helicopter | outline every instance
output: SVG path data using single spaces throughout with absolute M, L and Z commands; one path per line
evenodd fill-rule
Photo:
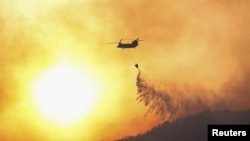
M 144 40 L 139 40 L 139 38 L 138 38 L 134 40 L 130 43 L 122 43 L 122 39 L 123 40 L 122 38 L 118 43 L 117 48 L 123 48 L 121 49 L 132 48 L 136 48 L 138 46 L 139 42 L 139 41 L 143 41 Z
M 139 38 L 138 38 L 134 40 L 130 43 L 122 43 L 122 39 L 123 40 L 122 38 L 118 43 L 117 48 L 127 49 L 126 48 L 128 49 L 129 48 L 134 48 L 134 49 L 138 46 L 139 42 L 139 41 L 143 41 L 144 40 L 139 40 Z M 136 62 L 135 66 L 138 70 L 139 68 L 139 66 Z M 117 44 L 117 42 L 112 42 L 114 43 L 107 43 L 110 44 Z M 131 57 L 133 58 L 132 54 L 130 52 Z

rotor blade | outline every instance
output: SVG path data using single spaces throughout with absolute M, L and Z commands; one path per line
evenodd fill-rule
M 133 39 L 123 39 L 122 37 L 122 40 L 135 40 Z
M 106 43 L 109 44 L 116 44 L 120 42 L 112 42 L 110 43 Z

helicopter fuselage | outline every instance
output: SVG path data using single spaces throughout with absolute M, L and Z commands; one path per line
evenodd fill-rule
M 129 44 L 125 44 L 121 43 L 121 40 L 119 43 L 117 47 L 120 48 L 136 48 L 138 45 L 138 40 L 134 40 L 133 42 Z

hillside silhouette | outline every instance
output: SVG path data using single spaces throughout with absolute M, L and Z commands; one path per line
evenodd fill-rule
M 207 139 L 207 125 L 210 124 L 250 124 L 250 111 L 237 112 L 223 111 L 216 112 L 204 111 L 198 115 L 192 116 L 177 120 L 176 121 L 171 123 L 167 122 L 164 123 L 154 128 L 147 132 L 142 134 L 138 134 L 137 136 L 130 136 L 119 139 L 116 141 L 188 141 L 186 140 L 193 141 L 206 141 Z

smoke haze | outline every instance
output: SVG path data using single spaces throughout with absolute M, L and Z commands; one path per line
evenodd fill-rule
M 134 1 L 130 0 L 123 1 L 107 0 L 56 0 L 52 1 L 44 0 L 33 1 L 29 0 L 24 1 L 18 0 L 0 0 L 0 126 L 0 140 L 56 140 L 58 134 L 65 135 L 58 139 L 93 140 L 98 140 L 102 138 L 106 140 L 111 140 L 128 135 L 134 135 L 145 131 L 160 123 L 159 119 L 150 113 L 154 112 L 162 118 L 170 121 L 200 112 L 206 109 L 213 111 L 227 109 L 235 111 L 249 110 L 250 106 L 249 100 L 250 96 L 250 66 L 250 26 L 250 2 L 246 0 L 181 0 L 177 1 L 167 0 L 159 0 L 155 1 L 143 0 Z M 103 85 L 97 100 L 97 105 L 93 111 L 93 115 L 89 117 L 75 129 L 66 131 L 56 128 L 40 117 L 30 101 L 31 94 L 30 85 L 42 72 L 58 63 L 66 60 L 72 64 L 87 68 L 85 74 L 92 74 L 100 80 Z M 133 56 L 132 60 L 127 50 L 118 50 L 115 45 L 105 44 L 118 41 L 122 38 L 139 38 L 143 40 L 135 50 L 130 50 Z M 137 78 L 137 87 L 139 84 L 139 93 L 138 95 L 135 79 L 138 71 L 132 65 L 139 63 L 140 72 Z M 108 134 L 103 132 L 110 128 Z M 138 105 L 138 100 L 143 103 Z

